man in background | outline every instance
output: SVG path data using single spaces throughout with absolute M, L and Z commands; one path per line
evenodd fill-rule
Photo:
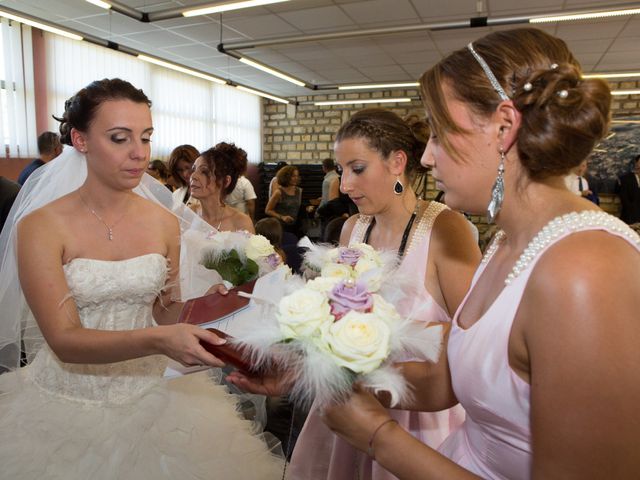
M 621 177 L 620 176 L 619 193 L 621 204 L 621 219 L 628 224 L 631 224 L 640 222 L 640 155 L 636 155 L 633 159 L 632 164 L 632 170 Z
M 62 147 L 59 136 L 53 132 L 44 132 L 39 136 L 37 140 L 40 157 L 34 160 L 22 170 L 17 180 L 18 184 L 23 185 L 27 179 L 36 169 L 57 157 L 62 151 Z

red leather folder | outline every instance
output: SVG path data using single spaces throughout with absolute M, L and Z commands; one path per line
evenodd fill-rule
M 215 293 L 188 300 L 183 307 L 178 322 L 199 325 L 215 322 L 221 320 L 246 307 L 249 303 L 250 299 L 238 295 L 238 292 L 252 293 L 255 284 L 255 280 L 229 290 L 227 295 Z M 224 362 L 232 365 L 242 371 L 251 372 L 256 370 L 247 362 L 248 356 L 243 347 L 229 343 L 217 346 L 206 342 L 202 342 L 203 347 L 208 351 Z M 220 337 L 230 339 L 234 338 L 215 328 L 207 328 Z
M 214 293 L 188 300 L 184 305 L 178 320 L 179 323 L 187 323 L 199 325 L 220 320 L 247 306 L 250 300 L 249 299 L 238 295 L 238 292 L 252 293 L 255 284 L 255 280 L 231 289 L 226 296 L 218 293 Z

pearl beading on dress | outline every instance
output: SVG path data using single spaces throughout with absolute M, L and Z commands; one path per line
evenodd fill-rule
M 505 285 L 509 285 L 515 279 L 526 269 L 537 255 L 559 237 L 565 234 L 588 229 L 592 227 L 600 227 L 618 234 L 624 237 L 632 243 L 640 246 L 640 236 L 619 219 L 601 211 L 573 212 L 556 217 L 544 226 L 529 243 L 516 262 L 512 270 L 505 279 Z M 506 235 L 501 229 L 494 237 L 481 262 L 486 264 L 496 251 Z
M 428 231 L 432 228 L 436 218 L 442 211 L 449 208 L 445 205 L 434 201 L 430 201 L 425 211 L 421 214 L 420 219 L 417 225 L 406 249 L 405 256 L 411 251 L 413 246 L 420 243 L 425 237 Z

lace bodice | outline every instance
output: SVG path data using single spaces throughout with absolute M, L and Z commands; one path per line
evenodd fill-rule
M 119 261 L 107 261 L 77 258 L 65 265 L 64 270 L 71 296 L 76 302 L 81 322 L 85 328 L 105 330 L 129 330 L 153 326 L 152 308 L 154 300 L 164 286 L 167 275 L 167 261 L 162 255 L 154 253 Z M 165 356 L 150 356 L 116 363 L 91 365 L 62 363 L 46 344 L 25 371 L 30 380 L 49 393 L 69 399 L 92 403 L 123 403 L 137 396 L 159 381 L 166 364 Z

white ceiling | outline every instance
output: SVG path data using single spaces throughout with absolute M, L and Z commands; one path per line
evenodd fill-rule
M 612 2 L 583 0 L 531 0 L 525 1 L 508 0 L 300 0 L 215 15 L 173 19 L 144 23 L 112 11 L 107 11 L 81 0 L 0 0 L 0 7 L 7 7 L 55 24 L 122 45 L 281 96 L 308 95 L 314 92 L 256 70 L 217 50 L 221 40 L 224 45 L 273 37 L 288 37 L 465 20 L 476 16 L 503 17 L 593 9 L 611 8 Z M 496 28 L 515 28 L 507 26 L 391 34 L 276 45 L 238 51 L 254 59 L 315 85 L 402 81 L 415 81 L 422 72 L 449 52 Z M 550 24 L 541 28 L 566 40 L 587 72 L 603 72 L 640 70 L 640 15 L 605 20 Z M 149 13 L 185 6 L 201 5 L 204 0 L 120 0 L 121 4 Z

